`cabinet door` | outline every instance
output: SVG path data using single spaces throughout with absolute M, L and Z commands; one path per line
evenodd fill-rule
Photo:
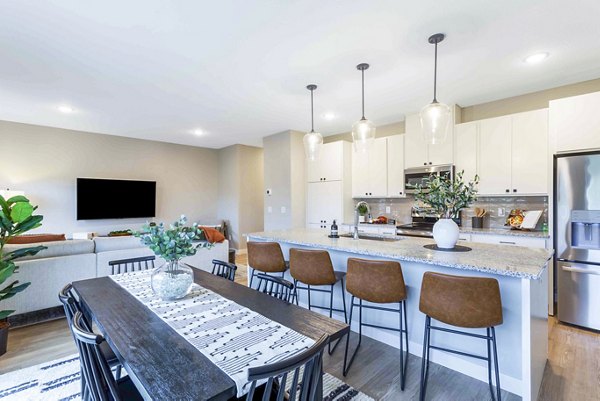
M 369 152 L 359 152 L 353 151 L 352 158 L 352 194 L 353 198 L 363 198 L 368 196 L 369 172 Z
M 321 154 L 318 160 L 306 160 L 306 168 L 307 182 L 311 183 L 312 182 L 317 182 L 322 181 L 321 166 L 321 158 L 323 155 Z
M 472 180 L 477 173 L 478 135 L 479 122 L 472 122 L 470 123 L 460 124 L 455 126 L 454 136 L 455 146 L 454 144 L 455 163 L 456 173 L 464 171 L 464 179 L 468 181 Z
M 446 139 L 443 143 L 434 145 L 428 145 L 428 161 L 430 165 L 438 165 L 453 164 L 453 148 L 454 126 L 452 119 L 448 125 L 447 131 L 447 135 Z
M 428 164 L 428 147 L 424 140 L 421 132 L 420 119 L 419 114 L 406 116 L 405 123 L 405 167 L 408 168 L 421 167 Z
M 404 135 L 395 135 L 387 138 L 387 162 L 388 166 L 387 171 L 387 197 L 405 197 L 404 190 Z
M 323 187 L 322 182 L 316 182 L 312 183 L 308 183 L 307 186 L 306 211 L 306 220 L 307 224 L 323 224 L 322 219 L 323 221 L 322 207 L 321 203 L 323 196 Z
M 343 188 L 342 181 L 329 181 L 318 184 L 322 186 L 320 191 L 321 197 L 318 206 L 321 210 L 321 215 L 325 225 L 329 228 L 334 219 L 338 223 L 342 223 L 344 218 L 343 211 Z
M 378 138 L 374 140 L 372 145 L 369 150 L 368 177 L 368 190 L 369 196 L 376 197 L 387 197 L 387 138 Z
M 480 177 L 479 192 L 482 195 L 505 195 L 511 192 L 511 116 L 499 117 L 480 121 L 479 146 L 479 167 L 478 169 Z
M 600 112 L 600 92 L 593 93 L 550 101 L 550 128 L 552 133 L 552 137 L 556 139 L 556 150 L 560 152 L 582 150 L 600 149 Z
M 512 118 L 512 192 L 519 194 L 548 194 L 548 188 L 548 113 L 547 108 L 530 112 L 515 114 Z
M 311 182 L 334 181 L 341 180 L 343 175 L 343 143 L 339 141 L 328 143 L 323 145 L 318 159 L 313 161 L 307 161 L 307 181 Z

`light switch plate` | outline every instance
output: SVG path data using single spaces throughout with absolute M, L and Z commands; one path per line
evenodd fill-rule
M 390 214 L 391 212 L 391 208 L 390 206 L 386 206 L 385 210 L 387 214 Z
M 281 213 L 284 214 L 286 213 L 286 208 L 285 206 L 281 206 Z
M 505 216 L 505 209 L 501 207 L 499 209 L 498 207 L 497 213 L 498 217 L 502 217 Z
M 267 213 L 272 213 L 272 208 L 273 207 L 269 206 L 267 208 Z

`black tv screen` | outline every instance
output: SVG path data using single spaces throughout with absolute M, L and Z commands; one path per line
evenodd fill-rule
M 110 179 L 77 178 L 77 220 L 111 219 L 128 218 L 147 218 L 155 216 L 156 198 L 156 182 L 151 181 L 118 180 Z

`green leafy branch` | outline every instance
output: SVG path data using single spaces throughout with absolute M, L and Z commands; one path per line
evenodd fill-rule
M 454 180 L 447 176 L 433 175 L 427 178 L 424 186 L 418 185 L 415 192 L 415 199 L 431 207 L 440 217 L 447 218 L 453 218 L 458 217 L 461 209 L 468 207 L 477 199 L 477 186 L 479 182 L 479 178 L 477 174 L 472 181 L 466 182 L 463 180 L 464 170 L 456 174 Z

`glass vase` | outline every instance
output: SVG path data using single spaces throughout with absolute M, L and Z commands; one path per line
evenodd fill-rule
M 193 282 L 193 270 L 189 267 L 183 264 L 178 260 L 168 261 L 152 273 L 151 280 L 152 291 L 163 300 L 170 301 L 180 299 L 186 296 L 191 290 Z

